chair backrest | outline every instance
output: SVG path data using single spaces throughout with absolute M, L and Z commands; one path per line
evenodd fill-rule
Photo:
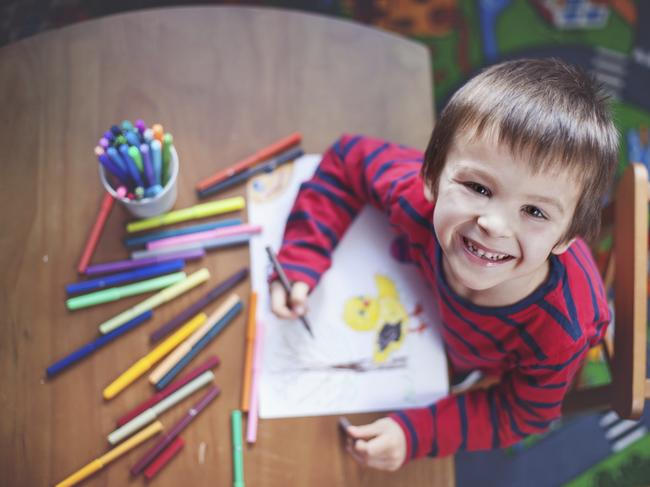
M 626 168 L 617 186 L 614 204 L 613 257 L 614 319 L 613 350 L 605 346 L 605 355 L 610 367 L 612 380 L 609 384 L 589 388 L 572 390 L 564 400 L 563 409 L 565 413 L 595 410 L 613 409 L 620 418 L 637 419 L 641 416 L 646 398 L 650 397 L 650 381 L 646 377 L 647 344 L 648 224 L 648 174 L 643 164 L 630 164 Z

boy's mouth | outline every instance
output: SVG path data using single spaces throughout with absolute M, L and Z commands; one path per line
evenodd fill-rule
M 463 236 L 462 238 L 463 244 L 466 250 L 473 255 L 479 258 L 488 262 L 498 263 L 502 263 L 510 260 L 514 258 L 514 257 L 508 254 L 489 251 L 475 242 Z

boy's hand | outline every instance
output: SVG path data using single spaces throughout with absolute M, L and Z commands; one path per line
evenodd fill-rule
M 307 283 L 300 281 L 294 282 L 291 289 L 291 294 L 288 298 L 284 288 L 278 280 L 274 280 L 270 286 L 271 308 L 274 314 L 280 318 L 289 319 L 294 319 L 306 313 L 307 309 L 307 298 L 309 291 L 309 287 Z
M 389 418 L 382 418 L 370 424 L 359 426 L 348 426 L 347 432 L 351 438 L 348 442 L 347 450 L 360 464 L 382 470 L 395 471 L 403 464 L 406 456 L 406 439 L 400 426 L 393 420 Z

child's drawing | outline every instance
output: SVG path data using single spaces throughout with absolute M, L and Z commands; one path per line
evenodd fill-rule
M 408 332 L 409 314 L 400 300 L 399 294 L 395 285 L 391 279 L 385 275 L 377 274 L 374 278 L 378 292 L 375 296 L 365 295 L 349 298 L 345 303 L 343 317 L 346 324 L 355 331 L 371 331 L 375 332 L 373 340 L 374 345 L 373 362 L 378 363 L 385 362 L 389 355 L 400 348 Z
M 436 312 L 433 296 L 414 265 L 394 258 L 394 235 L 385 217 L 373 208 L 367 207 L 359 214 L 333 254 L 332 265 L 310 296 L 308 315 L 316 338 L 311 338 L 298 321 L 279 320 L 270 311 L 267 278 L 271 269 L 263 247 L 270 244 L 275 251 L 280 245 L 285 223 L 300 183 L 312 175 L 321 157 L 306 156 L 292 163 L 292 171 L 286 171 L 275 180 L 255 186 L 255 179 L 249 186 L 249 194 L 257 192 L 256 197 L 249 198 L 249 223 L 263 225 L 263 234 L 251 240 L 251 270 L 253 287 L 258 293 L 258 319 L 266 324 L 260 393 L 260 416 L 265 418 L 380 411 L 427 405 L 447 393 L 447 368 L 441 341 L 436 332 Z

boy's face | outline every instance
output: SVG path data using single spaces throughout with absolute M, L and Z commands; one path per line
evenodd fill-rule
M 578 199 L 579 186 L 567 172 L 533 174 L 526 161 L 519 160 L 505 148 L 485 138 L 471 138 L 460 136 L 449 152 L 445 166 L 440 176 L 433 218 L 434 228 L 443 252 L 443 268 L 447 282 L 456 292 L 477 304 L 497 306 L 511 304 L 525 298 L 544 281 L 548 272 L 548 258 L 550 253 L 563 253 L 571 242 L 559 242 L 571 222 Z M 432 199 L 431 192 L 424 190 L 427 198 Z

